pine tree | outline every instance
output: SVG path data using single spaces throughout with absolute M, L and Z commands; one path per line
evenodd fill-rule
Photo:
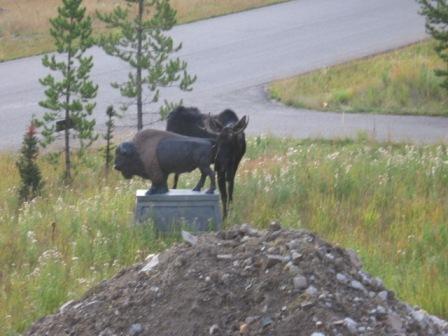
M 32 121 L 25 134 L 21 150 L 21 154 L 18 161 L 16 163 L 21 179 L 21 185 L 19 191 L 19 198 L 21 202 L 30 200 L 39 195 L 43 186 L 42 178 L 40 170 L 36 162 L 38 155 L 38 140 L 36 136 L 36 127 Z
M 108 177 L 109 171 L 112 161 L 112 156 L 111 152 L 113 148 L 112 142 L 114 129 L 115 129 L 114 118 L 117 115 L 113 107 L 114 106 L 109 106 L 107 109 L 106 113 L 108 118 L 106 124 L 106 132 L 103 137 L 106 141 L 105 154 L 105 170 L 106 180 Z
M 443 88 L 448 89 L 448 0 L 416 0 L 421 6 L 421 12 L 426 18 L 426 30 L 437 42 L 435 50 L 439 57 L 446 63 L 446 69 L 438 69 L 434 72 L 443 79 L 441 85 Z
M 42 119 L 38 121 L 38 126 L 43 127 L 42 134 L 44 139 L 41 143 L 45 146 L 55 141 L 55 132 L 63 130 L 65 143 L 65 180 L 69 181 L 71 177 L 71 146 L 70 141 L 71 137 L 79 138 L 81 150 L 87 147 L 98 137 L 94 132 L 95 120 L 89 118 L 92 114 L 95 104 L 92 100 L 96 97 L 98 87 L 90 79 L 90 72 L 93 66 L 93 58 L 84 56 L 85 52 L 94 42 L 91 36 L 92 30 L 92 22 L 90 17 L 86 16 L 86 8 L 82 6 L 82 0 L 62 0 L 62 4 L 58 9 L 58 16 L 50 20 L 51 25 L 50 32 L 53 38 L 59 55 L 45 55 L 42 60 L 44 66 L 55 72 L 59 73 L 58 80 L 50 74 L 39 81 L 45 88 L 46 99 L 40 102 L 41 106 L 49 110 L 45 114 Z M 56 123 L 56 119 L 64 119 Z
M 123 83 L 112 83 L 113 87 L 119 89 L 122 96 L 129 98 L 137 105 L 137 130 L 143 129 L 143 105 L 145 99 L 149 104 L 158 102 L 160 97 L 160 88 L 176 86 L 185 91 L 189 91 L 196 78 L 189 75 L 186 70 L 187 64 L 179 59 L 172 56 L 182 48 L 181 44 L 176 46 L 172 38 L 163 34 L 173 27 L 176 22 L 176 12 L 170 5 L 168 0 L 125 0 L 128 8 L 117 7 L 111 14 L 104 14 L 97 12 L 97 16 L 112 29 L 112 33 L 101 37 L 100 43 L 106 52 L 110 55 L 118 57 L 128 63 L 134 70 L 128 74 L 128 80 Z M 165 111 L 172 105 L 165 100 L 165 106 L 160 107 L 160 114 L 163 118 Z M 135 18 L 129 18 L 129 8 L 137 9 Z M 128 106 L 123 104 L 122 109 L 126 110 Z M 148 93 L 146 97 L 145 88 Z

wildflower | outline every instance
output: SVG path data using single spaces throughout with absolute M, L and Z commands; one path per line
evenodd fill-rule
M 349 163 L 345 168 L 345 172 L 347 175 L 350 171 L 352 167 L 351 163 L 350 165 Z
M 340 152 L 335 152 L 331 154 L 326 157 L 330 160 L 335 160 L 340 154 Z
M 61 262 L 62 260 L 62 255 L 58 250 L 54 249 L 50 249 L 45 251 L 41 254 L 41 255 L 38 260 L 39 264 L 45 264 L 50 261 L 57 261 Z
M 273 180 L 273 178 L 271 174 L 266 174 L 265 177 L 265 182 L 269 184 L 272 184 Z
M 37 267 L 31 272 L 30 276 L 32 277 L 36 277 L 40 275 L 40 269 L 41 268 Z
M 87 279 L 83 278 L 79 278 L 78 281 L 79 284 L 82 285 L 87 283 L 88 282 Z
M 36 237 L 35 232 L 30 230 L 30 231 L 27 232 L 27 237 L 31 244 L 33 244 L 37 243 L 37 241 Z

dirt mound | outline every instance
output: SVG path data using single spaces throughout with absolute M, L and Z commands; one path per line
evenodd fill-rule
M 206 335 L 304 335 L 308 336 L 343 335 L 448 335 L 448 324 L 444 321 L 396 300 L 392 292 L 384 288 L 380 279 L 374 278 L 362 271 L 360 263 L 355 253 L 330 245 L 307 231 L 284 231 L 274 222 L 268 231 L 257 231 L 246 225 L 227 231 L 195 237 L 185 233 L 183 242 L 158 255 L 150 256 L 145 262 L 124 270 L 112 279 L 102 283 L 87 293 L 81 301 L 65 303 L 56 314 L 41 319 L 32 326 L 26 335 L 97 335 L 102 336 L 125 335 L 189 336 Z

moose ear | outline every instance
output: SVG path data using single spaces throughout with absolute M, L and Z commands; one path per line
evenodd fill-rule
M 233 127 L 233 131 L 236 133 L 240 133 L 244 131 L 246 128 L 248 124 L 249 120 L 247 116 L 243 116 Z

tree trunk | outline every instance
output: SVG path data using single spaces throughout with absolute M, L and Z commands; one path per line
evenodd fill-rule
M 139 0 L 138 22 L 137 35 L 138 42 L 137 55 L 137 84 L 136 82 L 137 88 L 137 118 L 138 120 L 137 129 L 140 130 L 143 128 L 143 122 L 142 99 L 142 67 L 141 63 L 142 47 L 143 29 L 142 25 L 144 8 L 144 0 Z
M 69 129 L 70 121 L 70 112 L 69 108 L 70 100 L 70 91 L 72 78 L 70 78 L 71 74 L 72 51 L 71 50 L 71 41 L 69 42 L 68 53 L 67 76 L 67 87 L 66 96 L 65 119 L 65 128 L 64 132 L 65 138 L 65 173 L 64 178 L 65 182 L 71 182 L 71 170 L 70 149 L 70 127 Z M 71 19 L 71 23 L 74 21 Z
M 110 139 L 108 136 L 106 144 L 106 161 L 105 174 L 106 180 L 107 180 L 109 173 L 109 168 L 111 159 L 110 152 Z
M 105 175 L 106 181 L 108 178 L 109 173 L 109 169 L 111 162 L 111 155 L 110 151 L 111 147 L 112 131 L 113 122 L 112 118 L 113 114 L 113 109 L 108 110 L 108 120 L 107 124 L 106 141 L 106 158 Z
M 70 114 L 68 109 L 66 107 L 65 116 L 66 123 L 65 134 L 65 171 L 64 180 L 68 182 L 69 181 L 71 180 L 71 171 L 70 150 L 70 135 L 68 125 L 70 117 Z M 67 96 L 67 103 L 69 103 L 69 96 Z

